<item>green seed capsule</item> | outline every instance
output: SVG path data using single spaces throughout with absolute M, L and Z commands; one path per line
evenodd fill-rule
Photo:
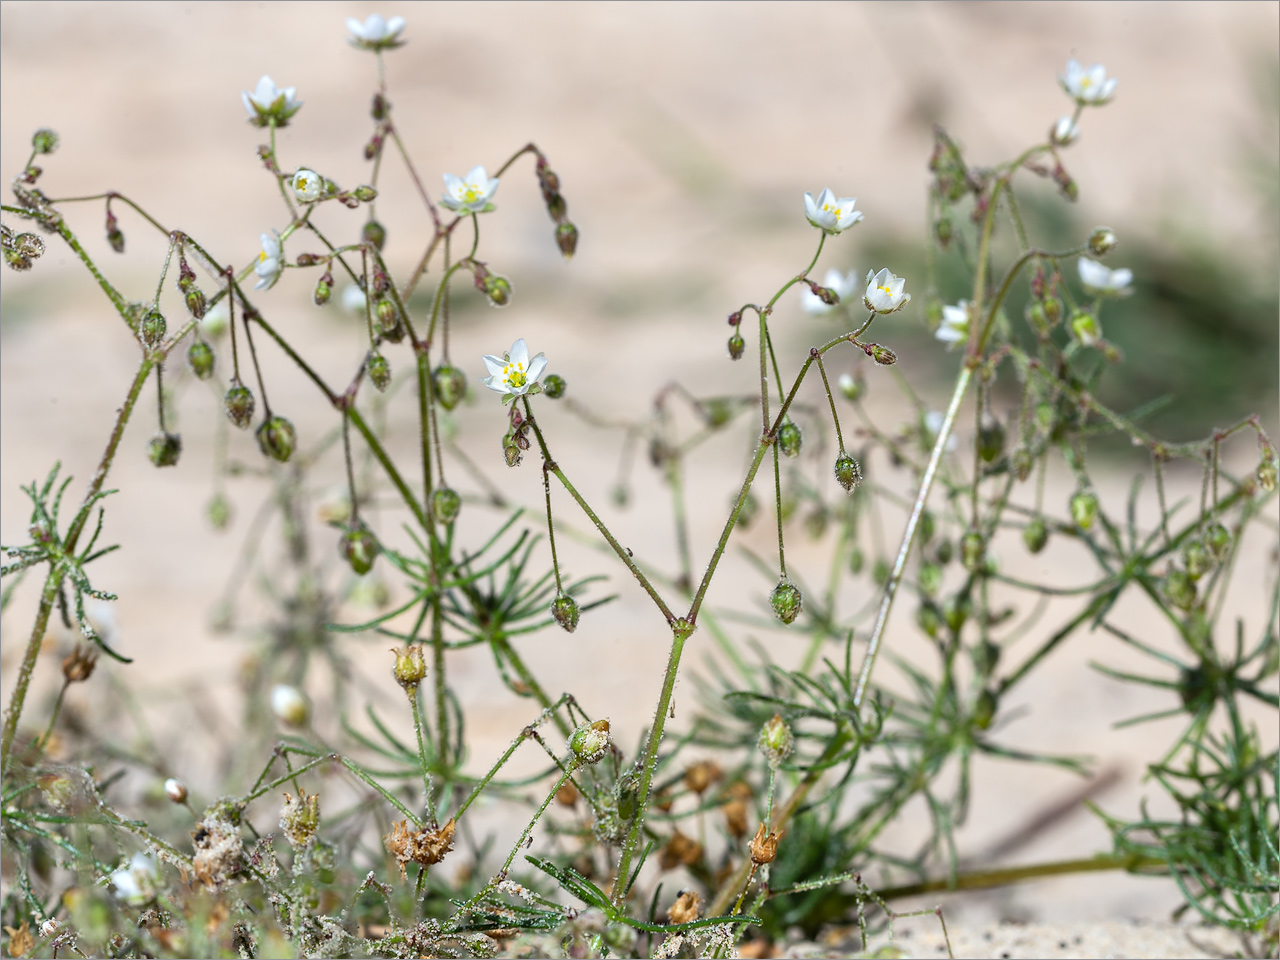
M 1196 602 L 1196 587 L 1194 582 L 1187 572 L 1177 568 L 1171 568 L 1165 576 L 1162 588 L 1165 595 L 1174 606 L 1185 611 L 1191 610 Z
M 1025 546 L 1032 554 L 1038 554 L 1045 546 L 1049 535 L 1047 526 L 1042 517 L 1034 517 L 1024 529 L 1022 535 Z
M 433 374 L 433 382 L 437 398 L 447 411 L 454 409 L 465 396 L 467 388 L 466 374 L 460 369 L 449 364 L 444 364 L 436 368 Z
M 578 624 L 580 616 L 580 608 L 577 602 L 570 596 L 566 594 L 561 594 L 556 597 L 551 606 L 552 615 L 558 624 L 567 632 L 572 633 Z
M 439 488 L 432 492 L 431 504 L 432 514 L 438 522 L 446 524 L 452 523 L 458 516 L 461 504 L 461 499 L 458 493 L 450 488 Z
M 1098 506 L 1098 498 L 1090 491 L 1081 491 L 1072 496 L 1070 503 L 1070 510 L 1073 520 L 1081 529 L 1086 530 L 1092 526 L 1095 518 Z
M 340 554 L 358 576 L 363 576 L 370 570 L 380 550 L 380 545 L 373 533 L 361 525 L 347 530 L 343 535 L 339 545 Z
M 148 455 L 153 464 L 158 467 L 174 466 L 178 462 L 182 448 L 182 443 L 179 435 L 165 432 L 161 432 L 152 437 L 148 444 Z
M 789 625 L 795 621 L 802 609 L 802 594 L 788 579 L 783 578 L 773 590 L 770 596 L 770 604 L 776 616 L 782 623 Z
M 296 448 L 296 432 L 291 422 L 284 417 L 274 416 L 264 421 L 257 431 L 256 435 L 261 452 L 279 462 L 287 462 Z
M 961 562 L 965 569 L 971 572 L 975 572 L 981 569 L 985 556 L 985 541 L 982 535 L 976 531 L 969 531 L 961 538 L 960 551 Z
M 799 456 L 802 445 L 802 433 L 799 426 L 789 420 L 782 424 L 777 433 L 777 442 L 782 453 L 791 459 Z
M 213 374 L 215 363 L 215 356 L 209 344 L 201 339 L 191 343 L 187 353 L 187 362 L 194 375 L 199 379 L 206 380 Z
M 244 429 L 250 425 L 255 408 L 255 400 L 251 391 L 243 385 L 237 383 L 231 386 L 224 397 L 224 409 L 230 421 L 239 428 Z

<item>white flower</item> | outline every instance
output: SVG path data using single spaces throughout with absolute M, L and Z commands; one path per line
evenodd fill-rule
M 928 445 L 932 448 L 945 421 L 945 417 L 941 412 L 930 410 L 924 414 L 924 428 Z M 944 447 L 947 452 L 953 452 L 957 447 L 957 440 L 953 430 Z
M 1132 271 L 1128 269 L 1111 270 L 1104 265 L 1092 259 L 1081 257 L 1078 261 L 1079 276 L 1086 289 L 1095 295 L 1127 295 L 1130 291 L 1130 287 L 1133 277 Z
M 828 270 L 824 276 L 822 286 L 834 291 L 842 303 L 856 291 L 857 282 L 856 272 L 852 271 L 844 274 L 833 268 Z M 801 300 L 803 309 L 810 314 L 819 315 L 831 312 L 835 306 L 824 303 L 821 298 L 812 293 L 808 288 L 803 288 L 801 292 Z
M 484 166 L 476 166 L 462 180 L 451 174 L 444 174 L 446 191 L 441 201 L 442 205 L 449 209 L 462 214 L 485 212 L 493 208 L 489 202 L 499 184 L 499 178 L 488 178 Z
M 967 300 L 962 300 L 956 305 L 944 305 L 943 310 L 943 319 L 935 334 L 936 339 L 949 344 L 949 349 L 956 344 L 967 341 L 969 333 L 969 305 Z
M 317 200 L 323 191 L 324 181 L 318 174 L 311 170 L 304 168 L 296 172 L 291 181 L 291 186 L 296 197 L 299 201 L 305 203 Z
M 254 92 L 242 91 L 242 101 L 253 123 L 258 126 L 267 126 L 274 119 L 276 126 L 284 126 L 290 117 L 298 111 L 303 104 L 296 97 L 296 88 L 290 87 L 282 89 L 278 88 L 269 76 L 263 76 L 259 80 Z
M 128 864 L 110 874 L 109 879 L 115 890 L 116 895 L 125 902 L 135 906 L 144 904 L 156 897 L 156 883 L 157 875 L 156 864 L 152 858 L 142 853 L 136 853 Z
M 396 16 L 386 21 L 380 14 L 373 14 L 362 23 L 354 18 L 347 18 L 346 25 L 353 36 L 348 40 L 352 45 L 360 48 L 374 50 L 402 46 L 404 41 L 397 41 L 398 36 L 405 26 L 405 21 L 403 17 Z
M 352 314 L 364 314 L 366 307 L 366 295 L 364 290 L 356 284 L 348 284 L 343 290 L 341 301 L 343 308 Z
M 1063 116 L 1057 122 L 1051 133 L 1051 143 L 1060 146 L 1065 146 L 1074 142 L 1079 136 L 1078 124 L 1072 116 Z
M 830 234 L 838 234 L 862 219 L 863 214 L 855 209 L 856 198 L 843 198 L 837 199 L 829 189 L 824 188 L 815 202 L 812 193 L 805 192 L 806 216 L 809 222 Z
M 501 358 L 487 354 L 483 359 L 490 376 L 481 380 L 488 388 L 504 394 L 517 396 L 526 394 L 541 376 L 547 364 L 544 354 L 540 353 L 530 359 L 526 341 L 522 338 L 516 340 L 509 351 Z
M 226 297 L 208 309 L 200 321 L 201 333 L 208 339 L 216 339 L 226 332 L 229 321 L 229 314 Z
M 277 281 L 283 268 L 283 254 L 282 243 L 278 232 L 273 230 L 271 234 L 260 234 L 262 248 L 255 268 L 255 272 L 259 278 L 254 289 L 270 289 Z
M 1114 78 L 1107 78 L 1105 67 L 1101 64 L 1095 64 L 1086 70 L 1075 59 L 1069 59 L 1066 68 L 1066 73 L 1059 78 L 1064 90 L 1081 105 L 1101 105 L 1111 101 L 1118 81 Z
M 283 722 L 290 726 L 299 727 L 303 726 L 307 721 L 309 710 L 306 699 L 302 693 L 294 687 L 282 684 L 276 684 L 271 691 L 271 707 L 274 714 Z
M 867 276 L 867 284 L 863 302 L 868 309 L 877 313 L 891 313 L 901 309 L 910 302 L 910 296 L 904 292 L 905 279 L 894 276 L 887 268 L 883 268 L 878 272 L 869 272 Z

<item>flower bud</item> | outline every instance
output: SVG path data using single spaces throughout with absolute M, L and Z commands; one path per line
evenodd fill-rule
M 960 555 L 962 566 L 970 572 L 976 572 L 981 569 L 985 554 L 985 540 L 981 533 L 971 530 L 963 535 L 960 544 Z
M 206 380 L 213 374 L 215 363 L 215 356 L 209 344 L 202 340 L 196 340 L 189 346 L 187 354 L 187 363 L 193 374 L 200 380 Z
M 117 218 L 109 209 L 106 218 L 106 233 L 108 242 L 114 252 L 120 254 L 124 252 L 125 244 L 125 239 L 123 233 L 119 228 Z
M 811 293 L 827 306 L 832 306 L 837 304 L 841 301 L 838 294 L 835 290 L 821 286 L 812 281 L 806 281 Z
M 154 307 L 147 310 L 143 315 L 139 323 L 139 334 L 144 343 L 151 348 L 163 341 L 167 328 L 167 323 L 162 313 Z
M 427 669 L 423 645 L 419 643 L 411 643 L 398 650 L 393 649 L 396 659 L 393 672 L 396 682 L 409 693 L 413 692 L 426 675 Z
M 378 121 L 385 119 L 390 108 L 390 105 L 382 93 L 377 93 L 372 97 L 371 110 L 371 117 Z
M 372 245 L 376 250 L 381 251 L 385 245 L 386 235 L 386 231 L 382 224 L 375 220 L 371 219 L 362 226 L 362 242 Z
M 1051 327 L 1056 326 L 1061 319 L 1062 315 L 1062 307 L 1061 302 L 1056 296 L 1047 298 L 1043 301 L 1042 308 L 1046 322 Z
M 1098 504 L 1097 497 L 1090 491 L 1079 491 L 1070 499 L 1070 512 L 1074 523 L 1084 530 L 1089 529 L 1092 525 L 1096 515 Z
M 498 307 L 505 306 L 510 302 L 511 290 L 511 284 L 507 278 L 495 275 L 490 275 L 484 279 L 482 290 L 488 298 L 491 305 Z
M 839 375 L 837 383 L 838 389 L 849 401 L 858 401 L 865 389 L 865 383 L 861 377 L 846 372 Z
M 91 676 L 96 665 L 98 654 L 97 649 L 78 642 L 74 649 L 63 660 L 61 666 L 64 679 L 68 684 L 88 681 Z
M 1026 447 L 1020 446 L 1013 452 L 1011 462 L 1015 475 L 1020 482 L 1027 479 L 1034 464 L 1034 459 L 1030 451 Z
M 450 524 L 456 519 L 460 511 L 461 499 L 458 493 L 451 488 L 443 487 L 433 491 L 431 499 L 431 512 L 436 521 L 445 524 Z
M 178 462 L 182 448 L 182 443 L 179 435 L 161 431 L 151 438 L 148 444 L 148 457 L 156 467 L 174 466 Z
M 1190 611 L 1196 604 L 1196 585 L 1188 573 L 1175 567 L 1171 567 L 1167 573 L 1162 584 L 1162 591 L 1168 600 L 1176 607 L 1185 611 Z
M 384 392 L 391 381 L 391 372 L 389 364 L 385 357 L 375 350 L 370 350 L 366 360 L 366 370 L 373 385 L 380 392 Z
M 1103 256 L 1116 247 L 1117 240 L 1111 229 L 1106 227 L 1097 227 L 1091 234 L 1088 241 L 1089 251 L 1096 256 Z
M 1024 529 L 1022 535 L 1025 546 L 1032 554 L 1039 554 L 1046 544 L 1048 537 L 1048 528 L 1042 517 L 1037 516 L 1030 521 Z
M 776 440 L 782 453 L 791 459 L 799 456 L 802 445 L 802 432 L 798 425 L 788 419 L 779 427 Z
M 554 193 L 549 195 L 544 194 L 544 198 L 548 212 L 551 218 L 558 223 L 563 222 L 567 212 L 567 206 L 562 196 L 558 193 Z
M 947 249 L 953 236 L 953 227 L 950 219 L 944 216 L 940 218 L 935 225 L 935 234 L 939 244 L 942 249 Z
M 727 345 L 730 358 L 735 361 L 741 359 L 745 350 L 745 341 L 736 328 L 734 332 L 729 339 Z
M 770 767 L 776 770 L 791 754 L 794 748 L 794 736 L 790 727 L 779 714 L 775 715 L 763 725 L 758 736 L 758 748 L 764 755 Z
M 551 611 L 554 618 L 566 632 L 572 633 L 578 624 L 580 617 L 580 609 L 578 603 L 570 596 L 566 594 L 558 594 L 551 606 Z
M 602 759 L 611 745 L 610 728 L 609 720 L 603 719 L 590 723 L 584 723 L 577 728 L 568 741 L 568 747 L 580 765 L 592 765 Z
M 34 132 L 32 139 L 32 147 L 34 152 L 38 154 L 49 154 L 55 151 L 59 144 L 59 135 L 51 129 L 41 128 Z
M 916 624 L 928 636 L 936 639 L 942 624 L 941 614 L 935 603 L 931 601 L 925 601 L 916 609 Z
M 566 388 L 566 382 L 563 377 L 557 374 L 552 374 L 544 377 L 542 381 L 542 389 L 546 396 L 552 399 L 558 399 L 564 396 Z
M 514 467 L 519 466 L 522 460 L 522 453 L 518 444 L 513 436 L 504 437 L 503 446 L 503 453 L 506 464 L 510 467 Z
M 380 545 L 374 534 L 361 524 L 347 529 L 342 536 L 339 546 L 340 553 L 356 575 L 363 576 L 370 570 L 380 550 Z
M 1276 456 L 1268 450 L 1263 456 L 1256 470 L 1256 478 L 1259 485 L 1263 490 L 1269 493 L 1276 491 L 1278 478 Z
M 942 616 L 948 628 L 954 633 L 959 633 L 970 614 L 972 605 L 968 595 L 957 595 L 947 598 L 943 605 Z
M 777 618 L 785 625 L 789 625 L 795 621 L 802 609 L 802 596 L 800 591 L 784 576 L 770 594 L 770 604 Z
M 207 301 L 203 292 L 197 288 L 193 288 L 185 294 L 185 302 L 188 310 L 192 317 L 198 320 L 204 317 L 207 307 Z
M 897 362 L 897 355 L 890 349 L 878 344 L 872 343 L 863 346 L 864 352 L 874 360 L 878 365 L 891 365 Z
M 305 697 L 297 688 L 288 685 L 278 684 L 272 688 L 270 699 L 272 711 L 277 718 L 287 725 L 293 727 L 300 727 L 306 724 L 309 716 L 309 706 Z
M 370 185 L 362 184 L 353 189 L 351 193 L 356 199 L 364 203 L 369 203 L 375 200 L 378 195 L 377 189 Z M 378 250 L 382 250 L 382 243 L 377 243 Z M 382 239 L 385 243 L 385 231 L 384 229 Z M 367 241 L 370 238 L 364 237 Z
M 852 492 L 853 488 L 861 482 L 862 476 L 859 464 L 854 458 L 846 454 L 841 454 L 834 463 L 834 474 L 837 481 L 847 492 Z
M 555 232 L 556 242 L 565 260 L 571 259 L 575 253 L 579 237 L 578 229 L 572 222 L 566 221 L 557 225 Z
M 287 462 L 296 448 L 296 432 L 291 422 L 284 417 L 272 416 L 263 422 L 255 433 L 261 452 L 279 462 Z
M 185 784 L 181 781 L 175 778 L 170 778 L 165 781 L 163 789 L 167 797 L 174 803 L 183 803 L 188 798 L 188 790 Z
M 314 303 L 318 306 L 323 306 L 329 302 L 332 294 L 332 288 L 333 278 L 331 273 L 326 270 L 317 283 L 313 295 Z
M 1187 573 L 1193 580 L 1197 580 L 1214 567 L 1213 558 L 1203 543 L 1196 540 L 1191 540 L 1184 545 L 1182 552 L 1182 559 Z
M 931 562 L 923 562 L 920 568 L 919 577 L 919 588 L 924 595 L 931 596 L 936 595 L 942 585 L 942 569 L 938 564 Z
M 394 302 L 389 299 L 382 299 L 377 302 L 376 308 L 377 326 L 379 331 L 384 334 L 388 333 L 394 329 L 399 321 L 399 314 Z
M 978 452 L 983 461 L 990 463 L 996 460 L 1003 451 L 1005 440 L 1005 429 L 999 420 L 984 417 L 979 428 L 978 443 Z
M 1204 533 L 1204 544 L 1215 563 L 1221 563 L 1225 561 L 1230 549 L 1232 538 L 1228 530 L 1221 523 L 1213 523 L 1207 527 Z
M 433 382 L 437 399 L 446 410 L 453 410 L 465 396 L 467 388 L 467 381 L 464 372 L 458 368 L 446 363 L 436 368 L 433 374 Z
M 224 409 L 230 421 L 239 428 L 244 429 L 250 425 L 255 408 L 255 399 L 250 389 L 238 383 L 234 383 L 228 390 L 224 397 Z

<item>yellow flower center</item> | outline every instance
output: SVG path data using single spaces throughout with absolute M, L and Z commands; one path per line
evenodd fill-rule
M 260 252 L 259 259 L 259 263 L 264 262 L 269 258 L 267 252 L 264 250 Z
M 479 199 L 481 195 L 480 191 L 476 185 L 467 184 L 462 192 L 462 200 L 467 203 L 472 203 Z
M 887 285 L 880 285 L 877 289 L 881 291 L 888 296 L 892 296 L 891 288 Z
M 1091 78 L 1085 75 L 1080 82 L 1082 89 L 1088 89 L 1091 85 Z
M 507 385 L 513 388 L 519 388 L 525 386 L 527 382 L 527 377 L 524 369 L 524 365 L 520 363 L 508 363 L 504 369 L 503 378 Z

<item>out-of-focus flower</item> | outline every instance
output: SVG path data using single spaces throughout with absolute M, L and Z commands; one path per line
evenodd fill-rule
M 1063 116 L 1056 123 L 1051 133 L 1051 140 L 1055 145 L 1064 146 L 1071 144 L 1079 137 L 1079 125 L 1072 116 Z
M 304 104 L 296 98 L 296 88 L 292 87 L 281 89 L 277 87 L 270 77 L 264 75 L 260 79 L 253 93 L 242 91 L 242 101 L 253 125 L 263 127 L 273 124 L 279 127 L 286 126 L 288 121 Z
M 865 307 L 877 313 L 892 313 L 905 307 L 910 301 L 910 296 L 904 292 L 905 279 L 894 276 L 887 268 L 883 268 L 878 272 L 868 272 L 864 300 Z
M 347 18 L 346 25 L 352 35 L 348 42 L 361 49 L 374 50 L 394 48 L 403 45 L 404 41 L 398 41 L 398 36 L 405 26 L 404 18 L 396 16 L 386 20 L 379 14 L 372 14 L 362 23 L 354 18 Z
M 484 166 L 475 166 L 465 177 L 460 179 L 452 174 L 444 174 L 444 179 L 446 191 L 441 200 L 443 206 L 460 214 L 485 212 L 494 209 L 490 201 L 499 184 L 499 178 L 488 178 Z
M 294 687 L 282 684 L 276 684 L 271 691 L 271 707 L 274 714 L 282 721 L 290 726 L 301 727 L 306 723 L 310 711 L 306 699 L 302 693 Z
M 943 317 L 940 325 L 935 333 L 935 338 L 948 344 L 949 349 L 959 343 L 966 341 L 969 335 L 969 305 L 967 300 L 961 300 L 957 305 L 943 305 Z
M 1094 295 L 1122 296 L 1129 294 L 1133 275 L 1131 270 L 1124 268 L 1113 270 L 1099 262 L 1082 256 L 1078 261 L 1079 276 L 1086 289 Z
M 323 190 L 323 178 L 311 170 L 303 168 L 297 171 L 291 181 L 291 186 L 296 197 L 301 202 L 313 202 L 319 198 Z
M 128 904 L 138 906 L 146 903 L 156 896 L 157 869 L 154 860 L 145 854 L 137 852 L 128 863 L 110 874 L 109 878 L 117 896 Z
M 522 338 L 516 340 L 509 351 L 501 358 L 487 354 L 483 359 L 490 376 L 481 380 L 488 388 L 506 395 L 525 395 L 535 385 L 548 363 L 543 353 L 530 358 L 526 341 Z
M 270 289 L 278 280 L 283 267 L 283 254 L 282 243 L 279 233 L 273 230 L 271 234 L 264 233 L 260 235 L 261 249 L 255 271 L 259 278 L 255 285 L 255 289 Z
M 945 415 L 938 411 L 930 410 L 924 414 L 924 426 L 927 444 L 931 448 L 936 443 L 936 439 L 945 421 Z M 954 430 L 947 440 L 945 447 L 946 452 L 954 452 L 958 446 Z
M 1075 59 L 1070 59 L 1067 64 L 1065 74 L 1059 77 L 1063 89 L 1080 105 L 1103 105 L 1112 99 L 1118 81 L 1114 78 L 1107 78 L 1105 67 L 1101 64 L 1095 64 L 1085 70 Z
M 356 284 L 349 284 L 344 288 L 341 298 L 342 307 L 347 311 L 354 314 L 364 314 L 366 306 L 366 295 L 364 290 Z
M 828 270 L 824 276 L 822 285 L 836 293 L 840 301 L 844 301 L 853 294 L 857 286 L 857 278 L 854 270 L 844 274 L 834 268 Z M 801 300 L 803 309 L 809 314 L 818 315 L 829 313 L 834 309 L 835 304 L 827 304 L 819 297 L 811 292 L 807 287 L 801 290 Z
M 809 222 L 830 234 L 839 234 L 863 218 L 863 214 L 855 209 L 856 198 L 836 198 L 830 189 L 824 188 L 816 200 L 811 193 L 806 192 L 804 196 L 806 215 Z
M 200 320 L 200 329 L 206 339 L 215 340 L 225 333 L 229 322 L 229 314 L 226 297 L 209 308 Z

